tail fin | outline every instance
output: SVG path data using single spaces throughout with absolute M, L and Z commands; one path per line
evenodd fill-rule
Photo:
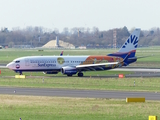
M 138 46 L 138 42 L 140 33 L 140 29 L 135 29 L 133 32 L 126 41 L 118 52 L 124 52 L 122 53 L 127 52 L 129 52 L 135 50 L 136 50 L 137 46 Z
M 137 59 L 137 57 L 135 57 L 136 49 L 138 45 L 139 37 L 140 33 L 140 29 L 135 29 L 133 32 L 128 38 L 122 46 L 118 52 L 111 54 L 107 55 L 110 56 L 115 56 L 123 58 L 124 66 L 126 66 L 131 63 L 135 62 Z
M 129 54 L 130 59 L 131 57 L 135 57 L 136 47 L 137 49 L 139 39 L 140 31 L 140 29 L 135 29 L 133 32 L 128 38 L 119 50 L 118 52 L 111 54 L 107 55 L 110 56 L 116 56 L 124 58 L 123 59 L 127 57 L 125 56 Z

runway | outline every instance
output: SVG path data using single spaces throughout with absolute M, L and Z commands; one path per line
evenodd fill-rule
M 0 63 L 0 68 L 7 68 L 6 65 L 1 65 Z
M 39 96 L 45 96 L 62 97 L 70 97 L 87 98 L 99 98 L 112 99 L 110 98 L 117 99 L 126 99 L 126 97 L 145 97 L 147 101 L 148 100 L 160 100 L 160 93 L 154 92 L 137 92 L 121 91 L 117 91 L 99 90 L 78 90 L 72 89 L 74 90 L 68 89 L 56 89 L 38 88 L 29 88 L 11 87 L 0 87 L 0 94 L 20 95 L 24 95 Z

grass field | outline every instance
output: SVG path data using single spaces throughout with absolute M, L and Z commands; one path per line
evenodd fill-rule
M 103 99 L 80 98 L 68 98 L 54 97 L 24 96 L 0 95 L 0 120 L 18 120 L 21 116 L 22 120 L 77 120 L 147 120 L 149 115 L 156 115 L 160 118 L 160 102 L 158 101 L 147 101 L 144 103 L 126 103 L 125 100 Z
M 27 78 L 26 79 L 22 79 L 8 78 L 4 76 L 1 76 L 0 82 L 0 85 L 3 86 L 29 87 L 49 88 L 57 88 L 76 89 L 87 89 L 106 90 L 118 90 L 139 91 L 151 91 L 153 92 L 158 91 L 159 93 L 160 89 L 160 78 L 118 78 L 118 75 L 117 78 L 100 78 L 102 77 L 96 78 L 92 78 L 92 76 L 87 78 L 83 77 L 65 77 L 67 76 L 62 77 L 53 75 L 51 77 L 51 75 L 46 78 L 46 77 L 33 78 L 32 76 L 27 76 Z M 136 84 L 136 86 L 134 86 L 134 85 L 134 80 Z M 2 73 L 1 75 L 4 73 L 2 71 Z

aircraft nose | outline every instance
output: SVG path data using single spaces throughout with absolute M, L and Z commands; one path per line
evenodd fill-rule
M 7 68 L 12 69 L 12 65 L 13 67 L 12 63 L 10 63 L 6 65 Z

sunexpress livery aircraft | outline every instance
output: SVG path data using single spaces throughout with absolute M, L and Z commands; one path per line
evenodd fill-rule
M 70 76 L 71 76 L 78 73 L 78 76 L 81 77 L 83 76 L 83 72 L 86 71 L 94 71 L 107 70 L 117 68 L 124 66 L 126 66 L 136 61 L 137 59 L 137 57 L 135 56 L 137 45 L 138 47 L 138 42 L 140 33 L 140 29 L 135 29 L 133 32 L 122 46 L 118 52 L 112 54 L 106 55 L 100 56 L 102 55 L 84 56 L 31 56 L 18 58 L 12 61 L 11 63 L 7 64 L 7 67 L 12 70 L 21 74 L 23 73 L 21 72 L 34 71 L 41 71 L 47 74 L 56 74 L 59 72 L 60 72 L 65 75 Z

